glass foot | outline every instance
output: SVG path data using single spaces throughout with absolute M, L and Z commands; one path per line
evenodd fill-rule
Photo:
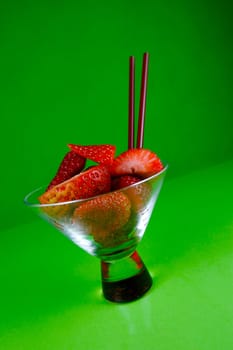
M 152 279 L 146 267 L 137 252 L 135 252 L 128 257 L 122 259 L 109 262 L 101 261 L 102 285 L 103 294 L 106 299 L 115 302 L 123 303 L 132 301 L 136 300 L 141 297 L 149 290 L 152 285 Z

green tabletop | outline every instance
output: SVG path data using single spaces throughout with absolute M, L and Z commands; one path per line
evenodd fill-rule
M 166 179 L 147 231 L 138 249 L 153 277 L 154 282 L 153 287 L 141 300 L 126 304 L 115 304 L 104 300 L 101 294 L 99 261 L 77 247 L 51 226 L 35 216 L 30 222 L 4 230 L 0 237 L 0 278 L 1 282 L 0 315 L 0 350 L 43 350 L 142 349 L 140 348 L 163 350 L 177 349 L 182 350 L 231 349 L 233 345 L 232 331 L 233 327 L 232 241 L 233 226 L 232 197 L 233 160 L 179 177 Z

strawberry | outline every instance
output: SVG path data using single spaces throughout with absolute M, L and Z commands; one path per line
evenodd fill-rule
M 98 165 L 91 168 L 53 187 L 40 196 L 39 199 L 40 203 L 45 204 L 50 204 L 54 203 L 70 201 L 79 199 L 92 197 L 100 194 L 105 193 L 110 191 L 110 175 L 107 167 L 102 165 Z
M 83 157 L 94 161 L 100 164 L 107 165 L 111 165 L 113 161 L 116 148 L 115 146 L 107 144 L 101 145 L 89 145 L 85 146 L 79 145 L 70 144 L 68 145 L 71 150 L 75 152 L 79 155 Z
M 84 168 L 86 160 L 85 158 L 72 151 L 71 151 L 66 154 L 61 163 L 55 176 L 50 183 L 47 188 L 47 190 L 67 180 L 80 172 Z
M 139 183 L 134 186 L 127 188 L 124 193 L 128 196 L 131 202 L 132 209 L 137 213 L 142 210 L 144 210 L 148 202 L 151 197 L 152 191 L 151 185 L 149 183 L 141 182 L 143 183 Z
M 130 217 L 131 211 L 131 206 L 130 201 L 127 196 L 120 192 L 111 192 L 92 199 L 83 203 L 77 208 L 75 210 L 73 216 L 73 223 L 79 226 L 81 225 L 88 234 L 92 234 L 95 241 L 105 247 L 113 246 L 126 238 L 124 232 L 124 238 L 121 234 L 121 230 L 127 223 Z
M 116 190 L 124 188 L 136 183 L 142 180 L 138 177 L 130 175 L 123 175 L 112 179 L 111 184 L 111 190 Z
M 114 190 L 124 189 L 125 188 L 124 192 L 128 197 L 131 201 L 131 205 L 133 210 L 137 212 L 143 208 L 150 197 L 152 190 L 150 185 L 144 182 L 140 183 L 139 182 L 142 180 L 138 177 L 130 175 L 123 175 L 119 177 L 117 177 L 112 179 L 111 184 L 111 189 Z M 137 185 L 126 188 L 131 185 L 136 184 L 137 182 L 138 184 Z
M 151 176 L 157 173 L 163 169 L 163 166 L 161 161 L 156 154 L 151 151 L 147 149 L 140 148 L 136 149 L 130 149 L 124 152 L 115 158 L 110 168 L 110 172 L 112 176 L 131 175 L 135 175 L 144 178 Z

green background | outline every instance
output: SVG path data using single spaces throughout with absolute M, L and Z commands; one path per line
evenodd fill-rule
M 174 348 L 187 350 L 230 349 L 232 342 L 230 335 L 232 319 L 229 309 L 232 304 L 233 287 L 229 284 L 232 277 L 230 250 L 232 246 L 232 218 L 233 98 L 233 43 L 232 39 L 233 25 L 231 1 L 184 0 L 172 1 L 122 1 L 33 1 L 0 0 L 0 56 L 1 190 L 1 271 L 2 291 L 0 317 L 0 349 L 69 349 L 93 349 L 95 344 L 103 349 L 109 349 L 107 342 L 130 349 L 141 348 L 140 342 L 145 342 L 148 349 L 169 350 Z M 110 306 L 99 299 L 99 271 L 96 261 L 83 252 L 34 216 L 23 204 L 25 194 L 50 180 L 67 148 L 66 143 L 92 144 L 105 143 L 116 144 L 118 154 L 127 147 L 128 56 L 136 56 L 136 86 L 138 103 L 142 57 L 145 50 L 150 53 L 148 92 L 145 131 L 145 145 L 169 163 L 169 171 L 157 210 L 149 229 L 158 233 L 154 240 L 148 233 L 143 240 L 141 250 L 152 272 L 162 271 L 158 290 L 154 289 L 148 298 L 124 307 Z
M 1 1 L 0 10 L 1 42 L 1 102 L 0 106 L 1 120 L 1 181 L 4 185 L 2 195 L 4 203 L 1 211 L 5 218 L 0 224 L 4 226 L 9 224 L 12 206 L 15 210 L 15 220 L 17 224 L 25 215 L 21 200 L 27 192 L 49 181 L 65 152 L 67 143 L 114 143 L 119 154 L 127 146 L 128 57 L 135 54 L 137 69 L 137 92 L 140 84 L 142 54 L 147 50 L 150 54 L 147 113 L 145 132 L 145 147 L 151 148 L 170 163 L 170 176 L 175 176 L 205 166 L 232 158 L 233 150 L 232 132 L 233 74 L 232 8 L 229 1 L 146 1 L 87 1 L 83 4 L 76 1 L 24 1 Z

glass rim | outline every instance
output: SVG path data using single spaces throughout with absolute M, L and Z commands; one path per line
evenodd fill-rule
M 135 187 L 141 184 L 149 181 L 157 177 L 166 172 L 168 165 L 169 164 L 165 163 L 163 169 L 159 172 L 135 183 L 120 189 L 104 193 L 91 197 L 78 199 L 76 200 L 62 202 L 50 203 L 40 204 L 42 203 L 31 203 L 29 200 L 30 197 L 37 192 L 38 192 L 43 188 L 46 186 L 41 186 L 30 192 L 24 197 L 24 204 L 28 206 L 29 207 L 40 208 L 53 207 L 57 206 L 56 207 L 64 205 L 71 205 L 73 204 L 85 202 L 104 195 L 115 192 L 124 191 L 131 188 Z

